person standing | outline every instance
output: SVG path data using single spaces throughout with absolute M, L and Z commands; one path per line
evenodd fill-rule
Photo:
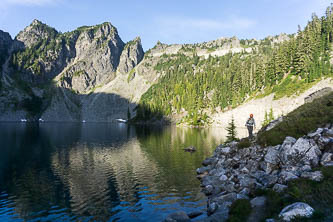
M 254 130 L 256 126 L 255 121 L 253 117 L 253 114 L 250 114 L 250 116 L 246 122 L 245 126 L 247 127 L 249 135 L 249 138 L 252 139 L 253 137 L 253 128 Z

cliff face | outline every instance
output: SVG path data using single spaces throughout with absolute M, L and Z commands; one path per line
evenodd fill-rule
M 22 31 L 12 40 L 8 33 L 0 31 L 0 42 L 2 83 L 8 79 L 0 94 L 1 108 L 0 120 L 18 121 L 23 118 L 34 119 L 42 118 L 47 121 L 78 121 L 82 120 L 93 121 L 112 121 L 117 118 L 127 118 L 127 111 L 133 112 L 135 105 L 132 100 L 139 100 L 134 96 L 133 85 L 137 95 L 141 96 L 150 84 L 132 69 L 142 61 L 144 54 L 139 37 L 125 44 L 119 36 L 116 28 L 109 23 L 105 23 L 94 26 L 85 26 L 63 34 L 35 19 L 31 24 Z M 121 89 L 114 88 L 114 84 L 121 85 Z M 130 79 L 126 76 L 132 71 Z M 140 82 L 144 87 L 137 87 Z M 121 79 L 116 76 L 123 76 Z M 10 117 L 6 113 L 10 114 Z

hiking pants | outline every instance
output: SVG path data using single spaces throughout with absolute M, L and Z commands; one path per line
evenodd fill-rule
M 253 133 L 253 126 L 247 126 L 248 131 L 249 135 L 249 138 L 252 138 L 253 136 L 252 131 Z

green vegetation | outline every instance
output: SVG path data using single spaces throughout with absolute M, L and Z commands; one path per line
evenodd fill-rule
M 239 200 L 234 201 L 230 208 L 228 222 L 241 222 L 246 221 L 251 212 L 252 208 L 251 207 L 250 201 L 246 199 L 237 199 Z
M 78 77 L 85 74 L 85 71 L 84 70 L 80 70 L 75 72 L 74 71 L 73 77 Z
M 229 123 L 228 127 L 226 129 L 228 133 L 226 142 L 229 142 L 237 140 L 237 136 L 236 127 L 234 122 L 234 118 L 232 115 L 232 118 L 230 122 Z
M 286 136 L 290 136 L 298 138 L 319 127 L 321 127 L 325 124 L 329 123 L 333 123 L 333 93 L 314 100 L 313 102 L 305 104 L 290 113 L 284 117 L 284 120 L 272 129 L 268 131 L 260 131 L 258 134 L 258 142 L 262 145 L 273 145 L 282 144 L 282 143 Z
M 322 77 L 332 76 L 332 68 L 329 61 L 333 40 L 333 22 L 332 7 L 328 7 L 324 17 L 318 18 L 315 14 L 303 30 L 298 30 L 297 35 L 289 35 L 290 40 L 273 44 L 273 38 L 266 38 L 260 41 L 248 40 L 241 41 L 241 45 L 258 45 L 250 52 L 230 53 L 220 57 L 209 57 L 207 59 L 197 56 L 194 52 L 192 57 L 181 53 L 174 55 L 164 55 L 155 67 L 156 71 L 162 74 L 159 82 L 149 89 L 140 100 L 141 108 L 149 109 L 138 113 L 151 113 L 150 119 L 156 113 L 166 116 L 186 111 L 190 114 L 206 109 L 214 110 L 220 106 L 222 110 L 235 107 L 244 102 L 246 97 L 260 94 L 264 90 L 263 96 L 275 92 L 275 99 L 303 92 Z M 190 50 L 186 46 L 180 52 Z
M 288 187 L 283 193 L 283 194 L 275 192 L 271 189 L 265 190 L 260 190 L 256 191 L 255 195 L 258 196 L 265 195 L 267 198 L 265 213 L 265 218 L 278 218 L 278 215 L 284 207 L 295 202 L 303 202 L 307 203 L 315 209 L 315 212 L 312 217 L 308 219 L 304 218 L 296 218 L 292 221 L 323 221 L 323 219 L 331 214 L 331 210 L 333 207 L 333 167 L 323 167 L 318 170 L 321 170 L 325 178 L 320 182 L 313 181 L 308 179 L 299 179 L 288 182 Z
M 133 79 L 135 76 L 135 68 L 134 68 L 129 72 L 127 80 L 128 84 L 132 79 L 133 81 Z
M 237 146 L 239 149 L 246 148 L 251 146 L 251 142 L 250 142 L 249 138 L 242 138 L 237 145 Z
M 268 114 L 266 110 L 265 113 L 265 115 L 264 120 L 262 124 L 262 126 L 266 126 L 267 125 L 272 121 L 275 119 L 273 111 L 273 109 L 271 108 L 269 113 Z

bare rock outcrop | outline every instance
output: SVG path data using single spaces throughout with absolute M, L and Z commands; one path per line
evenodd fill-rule
M 141 62 L 144 56 L 144 52 L 141 44 L 141 40 L 140 37 L 136 37 L 135 39 L 127 43 L 124 48 L 120 57 L 120 63 L 119 61 L 118 71 L 123 74 L 125 74 L 129 72 L 137 65 Z

